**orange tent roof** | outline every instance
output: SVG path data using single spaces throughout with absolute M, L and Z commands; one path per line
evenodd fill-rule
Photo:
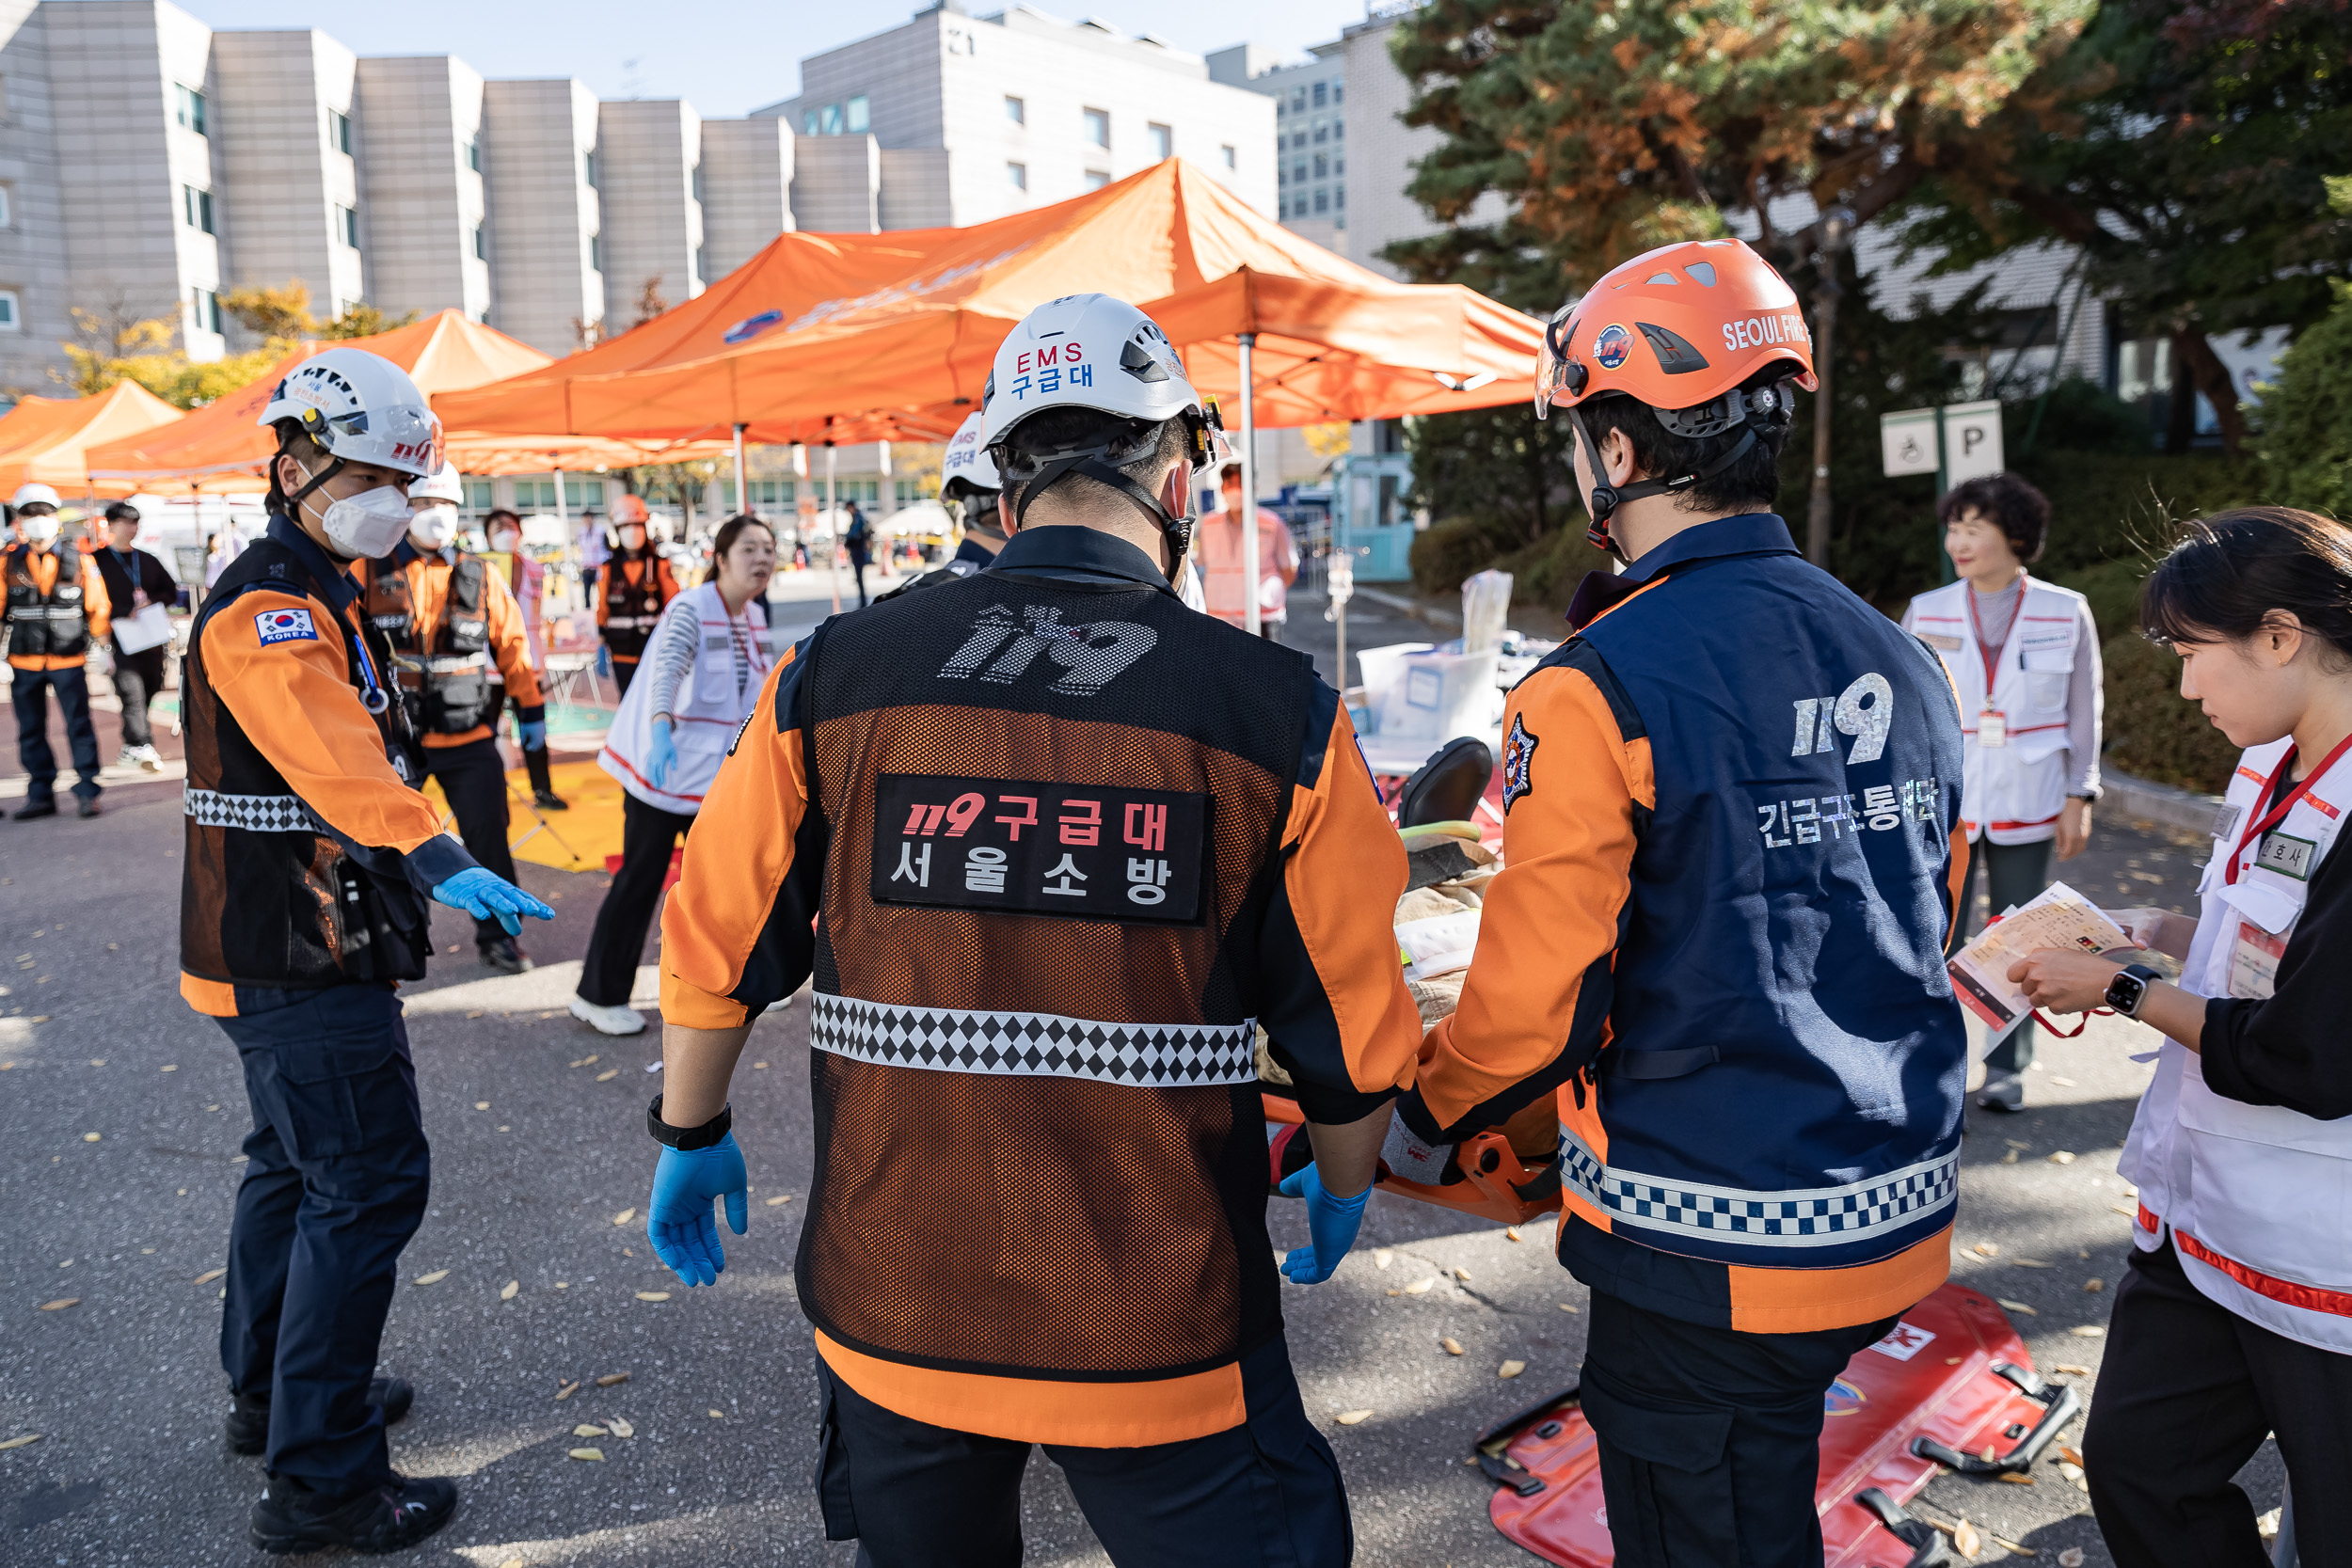
M 1257 331 L 1257 414 L 1262 424 L 1285 425 L 1491 405 L 1526 396 L 1540 340 L 1540 325 L 1461 287 L 1399 285 L 1313 245 L 1253 211 L 1203 171 L 1172 158 L 1096 193 L 983 225 L 880 236 L 787 234 L 702 295 L 612 343 L 498 385 L 436 399 L 446 422 L 470 429 L 560 429 L 610 436 L 680 438 L 723 434 L 740 421 L 754 441 L 861 440 L 895 433 L 939 437 L 975 406 L 1002 336 L 1036 305 L 1071 293 L 1100 291 L 1138 303 L 1185 353 L 1197 385 L 1226 399 L 1228 425 L 1237 424 L 1235 333 Z M 886 241 L 914 264 L 876 281 L 889 252 Z
M 550 356 L 453 309 L 445 309 L 419 322 L 374 336 L 339 341 L 307 341 L 255 381 L 162 429 L 92 448 L 87 456 L 94 478 L 151 486 L 184 486 L 211 493 L 258 493 L 276 443 L 270 432 L 255 422 L 278 383 L 299 363 L 332 347 L 362 348 L 404 367 L 426 396 L 488 384 L 548 365 Z M 509 435 L 480 442 L 467 430 L 449 436 L 450 457 L 463 471 L 478 473 L 545 472 L 555 467 L 589 467 L 714 455 L 723 445 L 681 453 L 641 443 L 585 442 L 570 436 L 548 436 L 536 443 Z
M 0 422 L 0 495 L 12 495 L 21 484 L 37 482 L 52 485 L 68 499 L 96 495 L 115 499 L 130 494 L 133 487 L 117 481 L 93 482 L 86 462 L 86 451 L 93 446 L 133 436 L 180 420 L 183 413 L 134 382 L 124 381 L 95 396 L 76 399 L 23 398 Z

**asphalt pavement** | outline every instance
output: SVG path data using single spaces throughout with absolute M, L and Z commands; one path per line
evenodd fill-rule
M 395 1462 L 414 1473 L 457 1476 L 464 1499 L 452 1527 L 403 1560 L 467 1565 L 739 1562 L 848 1565 L 853 1548 L 824 1543 L 810 1490 L 817 1407 L 814 1354 L 790 1276 L 811 1160 L 803 1000 L 757 1024 L 736 1086 L 737 1129 L 753 1171 L 752 1224 L 717 1287 L 689 1291 L 652 1259 L 641 1222 L 655 1154 L 642 1129 L 658 1040 L 596 1037 L 564 1012 L 606 878 L 523 864 L 522 879 L 558 912 L 525 936 L 541 967 L 520 977 L 493 977 L 474 964 L 469 921 L 436 910 L 437 970 L 405 996 L 435 1170 L 431 1212 L 404 1257 L 382 1365 L 418 1386 L 415 1413 L 392 1433 Z M 182 825 L 176 782 L 110 789 L 102 817 L 0 827 L 0 1563 L 247 1565 L 244 1515 L 262 1483 L 258 1463 L 223 1455 L 218 1281 L 247 1111 L 233 1050 L 175 993 Z M 1505 1231 L 1382 1195 L 1369 1208 L 1360 1245 L 1328 1284 L 1284 1291 L 1290 1343 L 1309 1410 L 1335 1445 L 1353 1497 L 1360 1563 L 1468 1567 L 1534 1562 L 1486 1523 L 1487 1484 L 1463 1462 L 1479 1429 L 1577 1379 L 1587 1295 L 1549 1256 L 1550 1223 Z M 2079 1039 L 2045 1039 L 2023 1116 L 1971 1114 L 1954 1276 L 2005 1301 L 2042 1370 L 2095 1391 L 2106 1312 L 2127 1257 L 2130 1196 L 2113 1169 L 2153 1038 L 2134 1023 L 2097 1020 Z M 2006 1560 L 1995 1536 L 2051 1557 L 2070 1546 L 2107 1561 L 2083 1495 L 2051 1459 L 2025 1485 L 1941 1478 L 1923 1499 L 1937 1516 L 1970 1519 L 1987 1541 L 1979 1561 Z M 2124 822 L 2105 822 L 2066 879 L 2101 902 L 2186 906 L 2202 847 Z M 1040 1455 L 1024 1496 L 1032 1563 L 1105 1563 L 1056 1468 Z M 2247 1477 L 2259 1510 L 2278 1504 L 2279 1465 L 2265 1452 Z M 1274 1202 L 1276 1246 L 1305 1241 L 1295 1205 Z

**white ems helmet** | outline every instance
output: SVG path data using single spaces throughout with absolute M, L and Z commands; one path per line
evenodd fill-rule
M 950 500 L 969 492 L 994 492 L 1003 488 L 996 466 L 983 442 L 986 414 L 977 410 L 965 419 L 948 443 L 942 466 L 942 498 Z
M 267 427 L 283 419 L 295 419 L 309 437 L 336 459 L 398 469 L 423 479 L 443 467 L 441 425 L 407 372 L 388 359 L 365 350 L 344 347 L 326 350 L 301 363 L 278 384 L 256 423 Z
M 411 484 L 406 491 L 411 500 L 440 500 L 455 505 L 462 504 L 464 497 L 462 483 L 454 464 L 444 462 L 435 473 Z
M 39 483 L 26 483 L 20 487 L 9 503 L 12 507 L 20 509 L 31 504 L 44 503 L 56 508 L 62 504 L 60 495 L 53 486 Z

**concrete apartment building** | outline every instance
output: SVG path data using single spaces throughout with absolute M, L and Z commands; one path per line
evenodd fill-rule
M 486 319 L 492 301 L 483 134 L 485 83 L 477 71 L 451 55 L 365 57 L 358 62 L 354 117 L 367 144 L 359 197 L 367 268 L 367 299 L 396 313 L 454 306 L 475 320 Z
M 1277 205 L 1273 105 L 1263 95 L 1212 77 L 1209 62 L 1150 35 L 1129 37 L 1095 20 L 1069 24 L 1022 5 L 985 17 L 966 14 L 959 0 L 947 0 L 884 32 L 803 61 L 801 95 L 753 112 L 784 120 L 799 137 L 793 207 L 804 229 L 852 228 L 870 206 L 872 227 L 884 230 L 978 223 L 1080 195 L 1174 155 L 1208 170 L 1251 205 L 1272 214 Z

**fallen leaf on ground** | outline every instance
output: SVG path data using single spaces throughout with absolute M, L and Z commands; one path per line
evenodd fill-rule
M 2091 1324 L 2074 1325 L 2068 1332 L 2074 1337 L 2089 1338 L 2103 1338 L 2106 1331 L 2104 1325 Z
M 1997 1243 L 1988 1241 L 1983 1241 L 1974 1244 L 1972 1250 L 1979 1255 L 1987 1258 L 1997 1256 L 2000 1250 Z
M 0 1442 L 0 1451 L 26 1446 L 41 1440 L 42 1434 L 33 1433 L 22 1435 Z
M 707 1413 L 712 1419 L 725 1419 L 723 1412 L 715 1408 L 710 1408 Z
M 2032 1269 L 2049 1269 L 2056 1266 L 2052 1263 L 2042 1260 L 2019 1258 L 2010 1259 L 2010 1266 Z
M 485 1016 L 485 1010 L 479 1009 L 470 1010 L 465 1015 L 469 1019 L 478 1019 Z
M 2012 1165 L 2019 1163 L 2019 1152 L 2015 1149 L 2010 1149 L 2003 1154 L 1997 1163 L 2007 1165 Z
M 577 1437 L 600 1437 L 608 1434 L 608 1431 L 605 1427 L 585 1423 L 575 1426 L 572 1433 Z
M 1580 1313 L 1580 1307 L 1574 1304 L 1565 1303 L 1559 1303 L 1559 1309 L 1573 1314 Z
M 2038 1315 L 2038 1309 L 2022 1302 L 2007 1298 L 1996 1298 L 2000 1306 L 2007 1309 L 2032 1315 Z
M 1451 1271 L 1458 1282 L 1468 1282 L 1471 1276 L 1466 1267 L 1456 1266 Z
M 38 1310 L 44 1311 L 56 1311 L 73 1307 L 79 1304 L 80 1298 L 61 1298 L 42 1304 Z
M 637 1291 L 634 1298 L 640 1301 L 655 1303 L 666 1302 L 671 1299 L 669 1291 Z
M 1510 1379 L 1515 1378 L 1523 1372 L 1526 1365 L 1524 1361 L 1516 1359 L 1506 1359 L 1500 1365 L 1498 1376 L 1502 1379 Z
M 1439 1344 L 1446 1353 L 1452 1355 L 1458 1356 L 1464 1354 L 1464 1349 L 1458 1341 L 1450 1337 L 1440 1338 Z
M 595 1081 L 599 1083 L 609 1081 L 618 1076 L 618 1069 L 612 1069 L 596 1075 Z
M 618 1418 L 612 1418 L 610 1422 L 612 1434 L 624 1438 L 632 1438 L 634 1434 L 634 1428 L 628 1420 Z
M 451 1271 L 447 1269 L 441 1269 L 420 1275 L 411 1282 L 413 1286 L 423 1287 L 435 1284 L 447 1277 Z
M 1359 1424 L 1369 1419 L 1375 1413 L 1370 1409 L 1362 1409 L 1339 1413 L 1336 1418 L 1339 1424 L 1349 1426 Z
M 167 1064 L 159 1068 L 159 1072 L 172 1072 L 178 1070 L 177 1064 Z
M 1506 1227 L 1504 1233 L 1505 1239 L 1511 1242 L 1518 1243 L 1523 1239 L 1517 1227 Z
M 490 1107 L 490 1102 L 486 1101 L 474 1102 L 474 1108 L 478 1111 L 487 1111 Z
M 206 1272 L 195 1277 L 193 1283 L 199 1285 L 211 1282 L 223 1276 L 227 1272 L 225 1268 L 216 1268 Z
M 568 1457 L 575 1460 L 600 1462 L 604 1460 L 605 1456 L 599 1448 L 576 1448 L 568 1450 Z
M 92 1132 L 83 1134 L 83 1140 L 87 1143 L 94 1143 L 102 1140 L 102 1133 Z
M 1438 1276 L 1429 1276 L 1402 1287 L 1402 1293 L 1417 1295 L 1427 1292 L 1438 1283 Z
M 2084 1462 L 2079 1450 L 2073 1446 L 2061 1444 L 2057 1447 L 2057 1454 L 2061 1461 L 2073 1464 L 2079 1467 Z
M 2048 1162 L 2056 1164 L 2066 1165 L 2074 1163 L 2077 1157 L 2074 1152 L 2065 1150 L 2052 1152 L 2047 1158 Z M 2067 1080 L 2057 1080 L 2062 1083 Z
M 500 1291 L 500 1297 L 502 1301 L 511 1300 L 519 1292 L 519 1280 L 511 1280 Z
M 2081 1482 L 2084 1479 L 2087 1473 L 2080 1465 L 2065 1460 L 2059 1460 L 2057 1466 L 2063 1479 L 2073 1482 Z
M 2023 1485 L 2032 1485 L 2037 1484 L 2031 1475 L 2013 1471 L 2004 1471 L 1996 1479 L 2005 1483 Z
M 755 1061 L 754 1065 L 755 1069 L 765 1069 L 769 1067 L 769 1063 L 765 1061 Z
M 2104 1280 L 2096 1275 L 2085 1281 L 2082 1288 L 2084 1291 L 2095 1293 L 2104 1290 Z
M 1968 1520 L 1962 1518 L 1954 1528 L 1953 1537 L 1955 1546 L 1964 1557 L 1973 1558 L 1981 1550 L 1982 1542 L 1979 1533 Z
M 2071 1363 L 2057 1363 L 2052 1366 L 2053 1370 L 2062 1373 L 2082 1376 L 2091 1375 L 2092 1369 L 2089 1367 Z
M 2054 1085 L 2070 1087 L 2077 1086 L 2075 1080 L 2066 1076 L 2052 1074 L 2051 1081 Z
M 566 1065 L 570 1069 L 576 1069 L 586 1064 L 583 1060 L 576 1060 Z
M 791 1201 L 789 1194 L 771 1197 L 765 1200 L 765 1206 L 777 1206 Z
M 579 1065 L 582 1066 L 595 1065 L 600 1060 L 598 1054 L 589 1054 L 580 1059 Z
M 1995 1535 L 1991 1538 L 1994 1543 L 2015 1556 L 2026 1557 L 2039 1557 L 2039 1549 L 2024 1545 L 2002 1537 Z
M 595 1380 L 597 1386 L 605 1388 L 628 1382 L 630 1376 L 628 1371 L 601 1375 Z
M 2125 1205 L 2118 1204 L 2109 1206 L 2112 1212 L 2132 1219 L 2137 1220 L 2137 1209 Z
M 625 1225 L 631 1221 L 636 1215 L 637 1212 L 633 1206 L 625 1209 L 614 1215 L 612 1222 L 615 1227 Z
M 1391 1266 L 1393 1260 L 1393 1252 L 1387 1248 L 1375 1248 L 1373 1253 L 1373 1259 L 1376 1269 L 1385 1270 Z
M 575 1380 L 564 1383 L 554 1397 L 556 1401 L 560 1402 L 568 1399 L 578 1388 L 580 1385 Z
M 2068 1547 L 2059 1552 L 2057 1560 L 2061 1568 L 2080 1568 L 2085 1560 L 2085 1551 L 2079 1547 Z

